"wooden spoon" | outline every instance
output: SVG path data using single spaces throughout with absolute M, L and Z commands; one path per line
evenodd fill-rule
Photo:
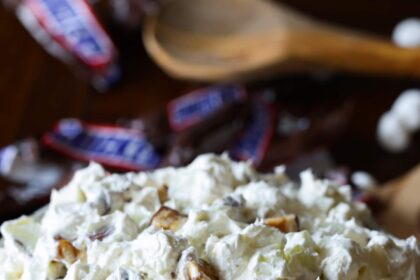
M 405 238 L 411 235 L 414 235 L 418 238 L 420 238 L 420 164 L 418 166 L 402 177 L 392 181 L 386 184 L 375 192 L 374 197 L 379 200 L 385 207 L 376 214 L 376 218 L 381 226 L 398 237 Z
M 219 81 L 249 79 L 275 71 L 288 72 L 313 70 L 319 67 L 368 74 L 420 77 L 420 49 L 406 49 L 400 48 L 385 40 L 317 22 L 282 5 L 266 0 L 173 0 L 164 5 L 158 15 L 148 17 L 145 21 L 143 39 L 147 50 L 160 66 L 174 77 L 207 81 Z

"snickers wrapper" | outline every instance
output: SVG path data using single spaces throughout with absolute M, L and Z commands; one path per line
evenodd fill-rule
M 237 160 L 247 160 L 252 162 L 255 166 L 259 166 L 264 159 L 272 141 L 274 132 L 275 122 L 275 108 L 269 103 L 257 98 L 252 102 L 251 115 L 243 130 L 237 138 L 233 145 L 229 150 L 229 153 L 231 157 Z
M 74 171 L 81 166 L 72 162 L 59 160 L 59 159 L 48 156 L 36 140 L 32 139 L 26 139 L 0 149 L 0 203 L 2 206 L 0 209 L 0 222 L 6 219 L 11 219 L 26 213 L 30 213 L 36 209 L 47 203 L 52 189 L 58 189 L 65 185 L 72 176 Z
M 248 117 L 249 105 L 245 102 L 241 102 L 227 105 L 215 114 L 201 121 L 200 125 L 197 125 L 177 134 L 176 135 L 166 158 L 166 165 L 170 165 L 181 166 L 189 163 L 197 156 L 204 153 L 221 153 L 225 151 L 231 146 L 238 135 L 245 127 Z
M 95 161 L 109 167 L 121 170 L 137 171 L 154 169 L 160 165 L 162 157 L 151 143 L 147 140 L 145 136 L 137 130 L 130 129 L 109 125 L 104 125 L 88 124 L 76 119 L 65 119 L 58 122 L 55 126 L 52 131 L 46 133 L 43 138 L 44 144 L 58 152 L 67 156 L 83 162 Z
M 246 90 L 242 86 L 234 85 L 217 85 L 200 89 L 173 100 L 167 105 L 167 120 L 169 129 L 173 134 L 170 141 L 168 154 L 163 165 L 170 165 L 181 166 L 187 164 L 200 154 L 209 152 L 218 153 L 225 151 L 232 143 L 239 132 L 243 129 L 248 114 L 247 94 Z
M 168 120 L 171 128 L 174 132 L 180 132 L 200 124 L 205 120 L 214 116 L 227 105 L 239 102 L 245 100 L 247 96 L 246 91 L 243 87 L 235 85 L 217 85 L 211 87 L 200 89 L 175 99 L 168 104 L 167 109 Z
M 84 0 L 21 0 L 15 8 L 17 16 L 30 33 L 44 48 L 50 54 L 76 69 L 83 75 L 88 77 L 93 86 L 102 92 L 107 89 L 118 81 L 120 77 L 120 70 L 117 64 L 117 52 L 115 46 L 95 15 L 90 5 Z

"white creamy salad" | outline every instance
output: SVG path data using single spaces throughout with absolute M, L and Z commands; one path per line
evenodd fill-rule
M 0 247 L 0 280 L 24 279 L 29 280 L 62 279 L 67 280 L 106 280 L 181 279 L 185 280 L 218 279 L 376 279 L 420 279 L 420 249 L 415 237 L 401 240 L 374 228 L 369 211 L 364 204 L 352 201 L 350 188 L 315 178 L 310 171 L 302 172 L 300 184 L 290 181 L 279 166 L 272 174 L 258 174 L 248 162 L 233 162 L 227 157 L 208 154 L 199 157 L 186 168 L 166 168 L 150 172 L 119 174 L 109 174 L 100 165 L 92 163 L 88 168 L 78 171 L 68 186 L 51 194 L 51 202 L 41 218 L 24 216 L 1 225 L 3 243 Z

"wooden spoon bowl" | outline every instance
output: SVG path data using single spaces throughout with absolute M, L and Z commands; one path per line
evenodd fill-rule
M 411 235 L 414 235 L 418 238 L 420 238 L 420 164 L 405 175 L 390 182 L 381 187 L 378 191 L 374 193 L 374 197 L 383 204 L 384 208 L 377 213 L 376 217 L 378 221 L 384 228 L 400 238 L 406 238 Z
M 281 4 L 266 0 L 173 0 L 164 5 L 158 15 L 148 17 L 145 22 L 143 35 L 146 49 L 158 64 L 171 75 L 180 78 L 208 81 L 220 81 L 252 79 L 268 73 L 306 71 L 321 68 L 380 75 L 399 75 L 420 77 L 420 49 L 402 49 L 385 40 L 317 22 Z

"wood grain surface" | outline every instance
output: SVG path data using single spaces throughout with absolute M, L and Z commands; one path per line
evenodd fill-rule
M 124 77 L 118 85 L 106 94 L 98 93 L 85 82 L 77 78 L 72 71 L 48 55 L 34 41 L 20 24 L 13 14 L 0 5 L 0 147 L 22 138 L 30 136 L 38 137 L 56 121 L 64 117 L 78 117 L 88 120 L 100 122 L 115 122 L 118 118 L 131 117 L 158 108 L 174 97 L 198 85 L 186 82 L 174 81 L 157 68 L 144 52 L 141 41 L 141 35 L 139 30 L 126 31 L 115 25 L 106 24 L 121 52 L 121 61 Z M 358 106 L 346 136 L 332 148 L 338 161 L 356 168 L 369 170 L 379 175 L 384 180 L 403 173 L 418 162 L 420 151 L 418 137 L 414 139 L 416 143 L 407 153 L 397 156 L 391 156 L 385 153 L 375 145 L 374 128 L 381 113 L 388 109 L 393 100 L 405 88 L 419 85 L 418 81 L 403 80 L 375 79 L 341 75 L 331 81 L 321 90 L 335 92 L 344 92 L 355 97 Z M 305 0 L 282 1 L 318 18 L 388 36 L 396 23 L 403 18 L 420 14 L 420 2 L 416 0 L 344 0 L 340 1 L 326 0 L 313 1 Z M 305 82 L 304 78 L 282 78 L 274 81 L 299 92 Z

